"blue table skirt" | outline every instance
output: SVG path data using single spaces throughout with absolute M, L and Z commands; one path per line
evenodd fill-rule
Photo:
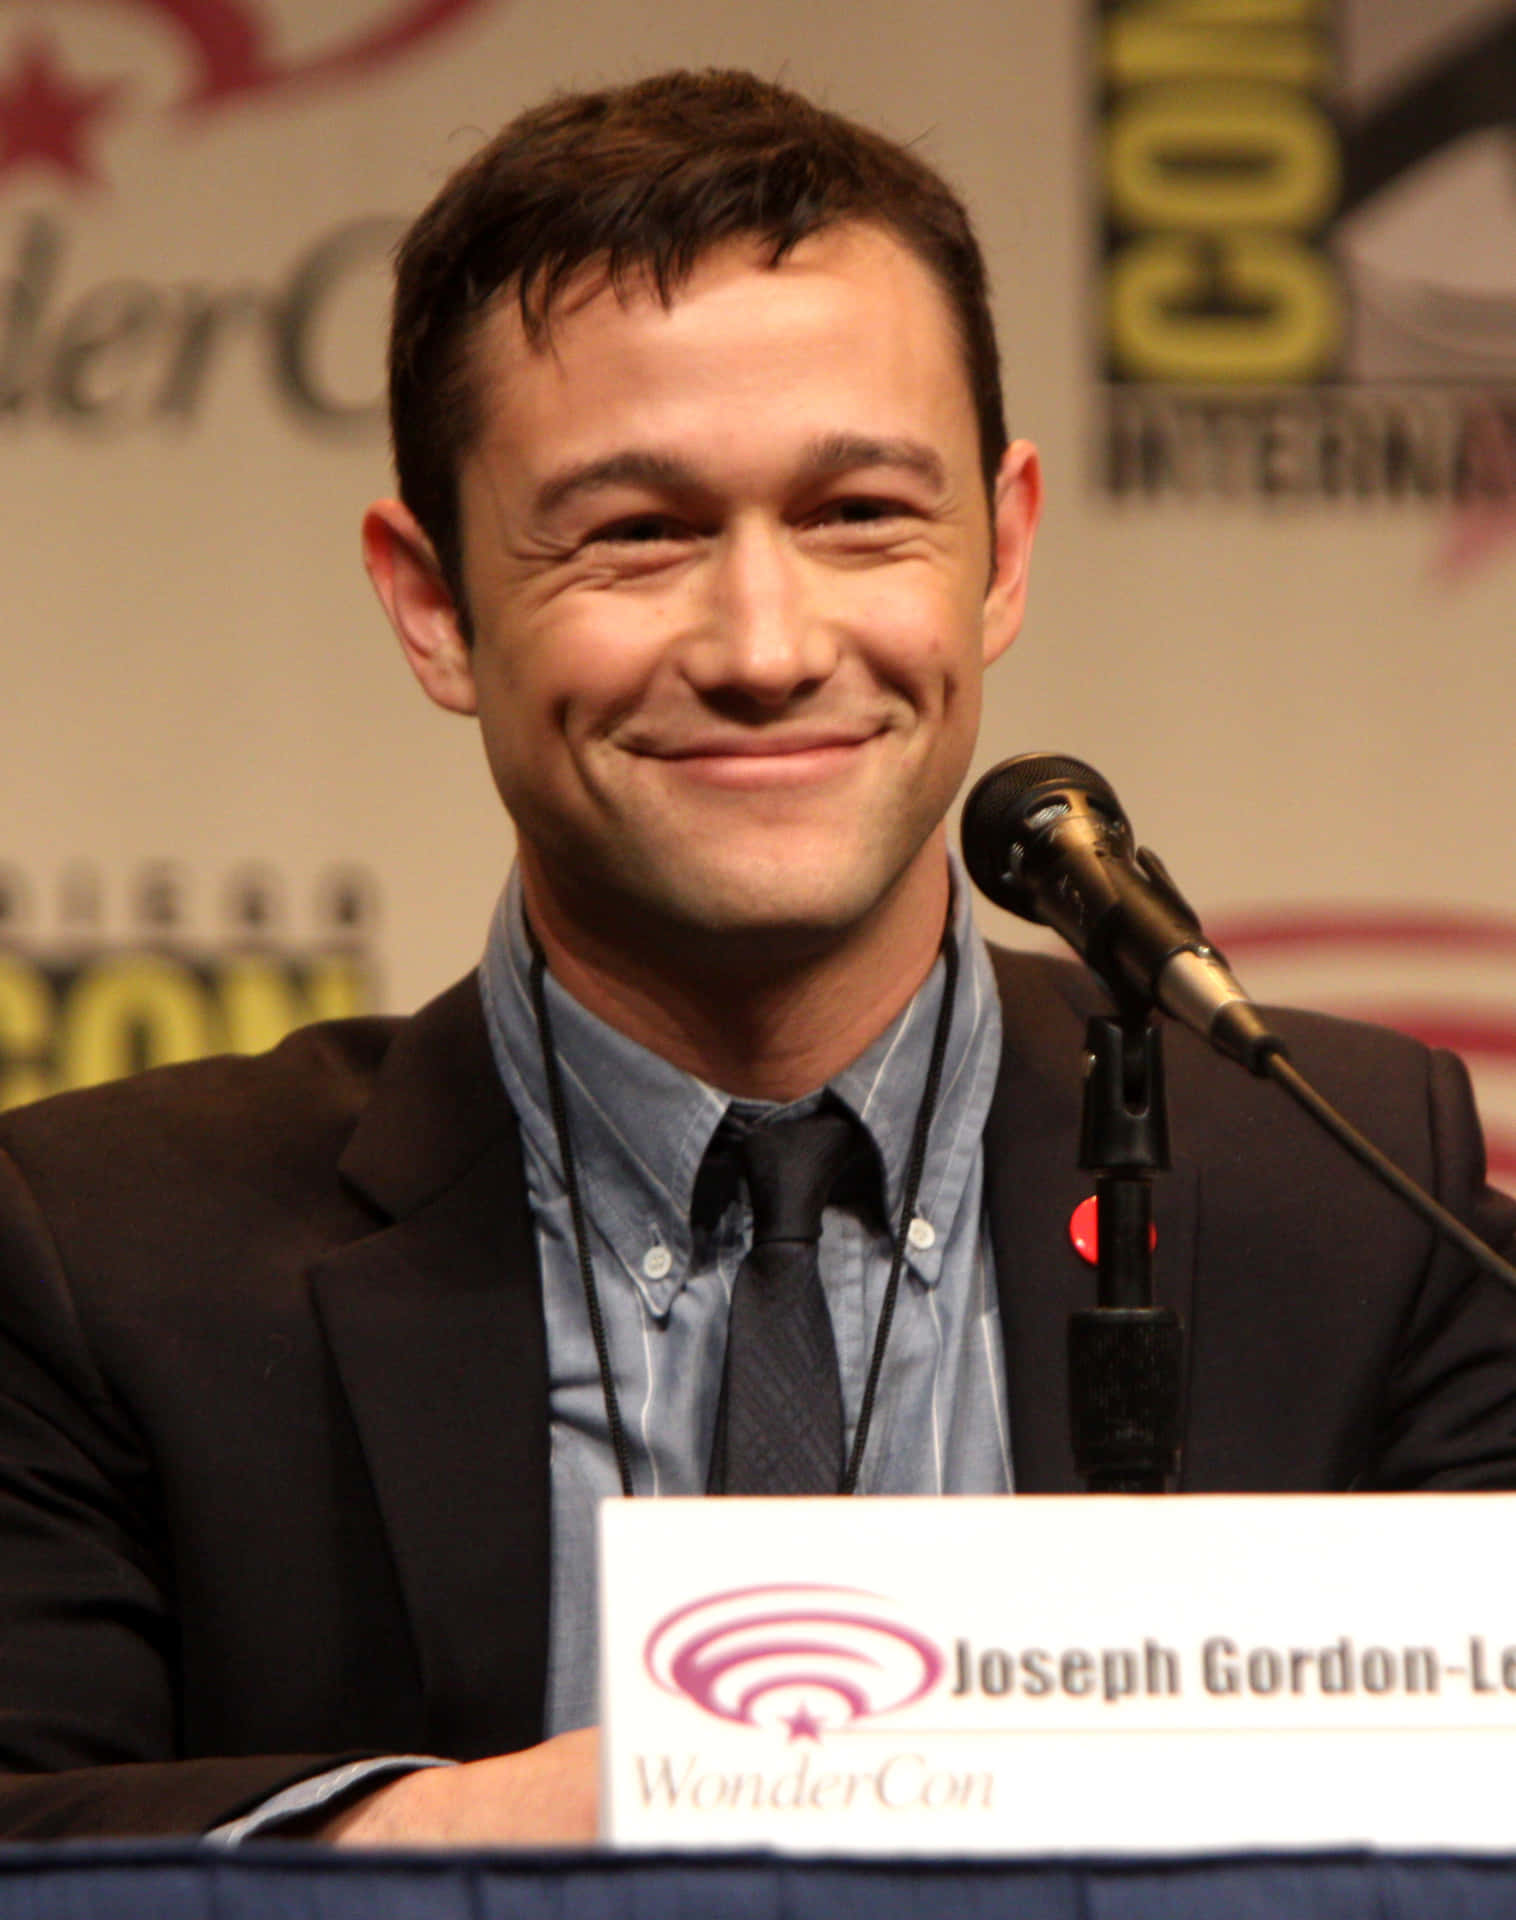
M 232 1851 L 187 1843 L 94 1843 L 0 1847 L 0 1920 L 319 1920 L 929 1920 L 1265 1920 L 1511 1920 L 1516 1913 L 1516 1858 L 1397 1856 L 1367 1853 L 1229 1856 L 1206 1859 L 955 1862 L 794 1860 L 765 1856 L 670 1856 L 633 1854 L 420 1852 L 350 1853 L 268 1842 Z

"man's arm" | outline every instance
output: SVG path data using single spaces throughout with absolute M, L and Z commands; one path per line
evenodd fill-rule
M 312 1837 L 347 1846 L 437 1844 L 506 1845 L 584 1845 L 594 1840 L 598 1830 L 599 1732 L 593 1727 L 568 1732 L 522 1752 L 446 1768 L 431 1768 L 409 1773 L 356 1800 L 313 1830 Z
M 464 1760 L 521 1749 L 540 1739 L 545 1625 L 546 1477 L 537 1482 L 539 1367 L 529 1309 L 492 1318 L 473 1304 L 528 1290 L 498 1287 L 499 1263 L 530 1243 L 473 982 L 445 997 L 387 1094 L 388 1121 L 374 1095 L 395 1031 L 382 1022 L 309 1029 L 261 1060 L 198 1062 L 0 1116 L 0 1836 L 204 1832 L 250 1814 L 289 1788 L 361 1759 L 420 1753 Z M 327 1324 L 337 1305 L 361 1327 L 367 1303 L 402 1304 L 405 1327 L 432 1313 L 432 1274 L 442 1275 L 429 1377 L 468 1376 L 474 1404 L 405 1392 L 414 1353 L 402 1334 L 388 1375 L 381 1353 L 346 1354 Z M 421 1182 L 428 1203 L 413 1230 L 370 1190 L 390 1162 Z M 374 1106 L 364 1183 L 337 1168 Z M 415 1453 L 372 1456 L 415 1418 Z M 481 1495 L 476 1453 L 509 1460 Z M 448 1472 L 461 1461 L 468 1491 L 449 1494 Z M 436 1148 L 418 1177 L 414 1135 Z M 347 1363 L 369 1396 L 355 1411 Z
M 137 1762 L 8 1775 L 0 1779 L 0 1840 L 39 1841 L 86 1837 L 197 1835 L 246 1811 L 295 1780 L 326 1769 L 341 1757 L 238 1756 L 157 1762 Z
M 177 1716 L 172 1675 L 176 1646 L 166 1525 L 129 1418 L 90 1363 L 45 1226 L 10 1161 L 0 1154 L 0 1272 L 4 1278 L 0 1339 L 0 1835 L 31 1840 L 86 1834 L 197 1832 L 235 1815 L 293 1782 L 355 1756 L 345 1754 L 175 1758 Z
M 171 1515 L 153 1473 L 150 1447 L 128 1399 L 97 1367 L 49 1228 L 17 1166 L 0 1151 L 0 1836 L 17 1839 L 203 1832 L 245 1815 L 300 1782 L 376 1756 L 372 1750 L 185 1755 L 178 1676 L 183 1640 L 174 1605 L 184 1572 L 176 1571 Z
M 94 1375 L 21 1187 L 0 1155 L 0 1257 L 8 1279 L 6 1324 L 0 1334 L 0 1603 L 0 1836 L 40 1840 L 83 1835 L 201 1833 L 244 1816 L 291 1786 L 370 1755 L 343 1753 L 176 1758 L 175 1642 L 165 1525 L 136 1439 L 104 1382 Z M 308 1831 L 349 1844 L 456 1839 L 567 1844 L 593 1838 L 596 1824 L 596 1735 L 586 1729 L 514 1755 L 390 1778 Z

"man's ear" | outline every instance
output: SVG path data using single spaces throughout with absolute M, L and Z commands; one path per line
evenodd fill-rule
M 363 555 L 370 579 L 397 635 L 409 665 L 426 694 L 441 708 L 461 714 L 475 714 L 477 705 L 471 653 L 456 604 L 444 580 L 432 544 L 410 511 L 399 500 L 382 500 L 369 507 L 362 524 Z
M 1039 459 L 1035 446 L 1027 440 L 1016 440 L 1006 449 L 997 474 L 993 511 L 994 572 L 984 604 L 982 658 L 987 666 L 1010 646 L 1019 631 L 1024 614 L 1031 549 L 1042 505 L 1042 484 Z

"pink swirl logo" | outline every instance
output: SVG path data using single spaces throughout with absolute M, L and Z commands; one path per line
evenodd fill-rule
M 679 1609 L 655 1625 L 644 1646 L 645 1670 L 664 1691 L 683 1696 L 709 1714 L 732 1723 L 786 1730 L 790 1740 L 820 1741 L 824 1732 L 911 1705 L 931 1690 L 944 1672 L 943 1656 L 933 1642 L 887 1615 L 881 1597 L 858 1590 L 807 1584 L 752 1586 L 708 1596 Z

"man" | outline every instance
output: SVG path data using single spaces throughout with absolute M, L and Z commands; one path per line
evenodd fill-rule
M 592 1516 L 598 1499 L 740 1485 L 738 1324 L 759 1179 L 751 1145 L 799 1119 L 845 1120 L 821 1224 L 820 1276 L 848 1483 L 867 1493 L 1070 1488 L 1061 1348 L 1067 1312 L 1091 1291 L 1066 1224 L 1087 1183 L 1076 1169 L 1080 1033 L 1095 996 L 1075 969 L 985 954 L 948 861 L 943 820 L 975 744 L 981 673 L 1016 637 L 1041 493 L 1033 448 L 1006 440 L 979 256 L 958 202 L 915 157 L 746 75 L 669 76 L 528 113 L 447 185 L 401 249 L 391 396 L 401 496 L 364 523 L 367 566 L 424 691 L 478 724 L 520 851 L 479 972 L 411 1021 L 312 1028 L 260 1062 L 215 1062 L 32 1108 L 0 1128 L 0 1692 L 0 1822 L 8 1833 L 295 1829 L 346 1841 L 585 1837 L 593 1828 Z M 1160 1198 L 1162 1289 L 1191 1325 L 1187 1487 L 1516 1485 L 1516 1311 L 1247 1082 L 1178 1036 L 1169 1058 L 1181 1157 Z M 1374 1095 L 1384 1144 L 1495 1241 L 1516 1239 L 1516 1209 L 1489 1194 L 1462 1071 L 1404 1041 L 1302 1020 L 1297 1050 L 1348 1106 Z

